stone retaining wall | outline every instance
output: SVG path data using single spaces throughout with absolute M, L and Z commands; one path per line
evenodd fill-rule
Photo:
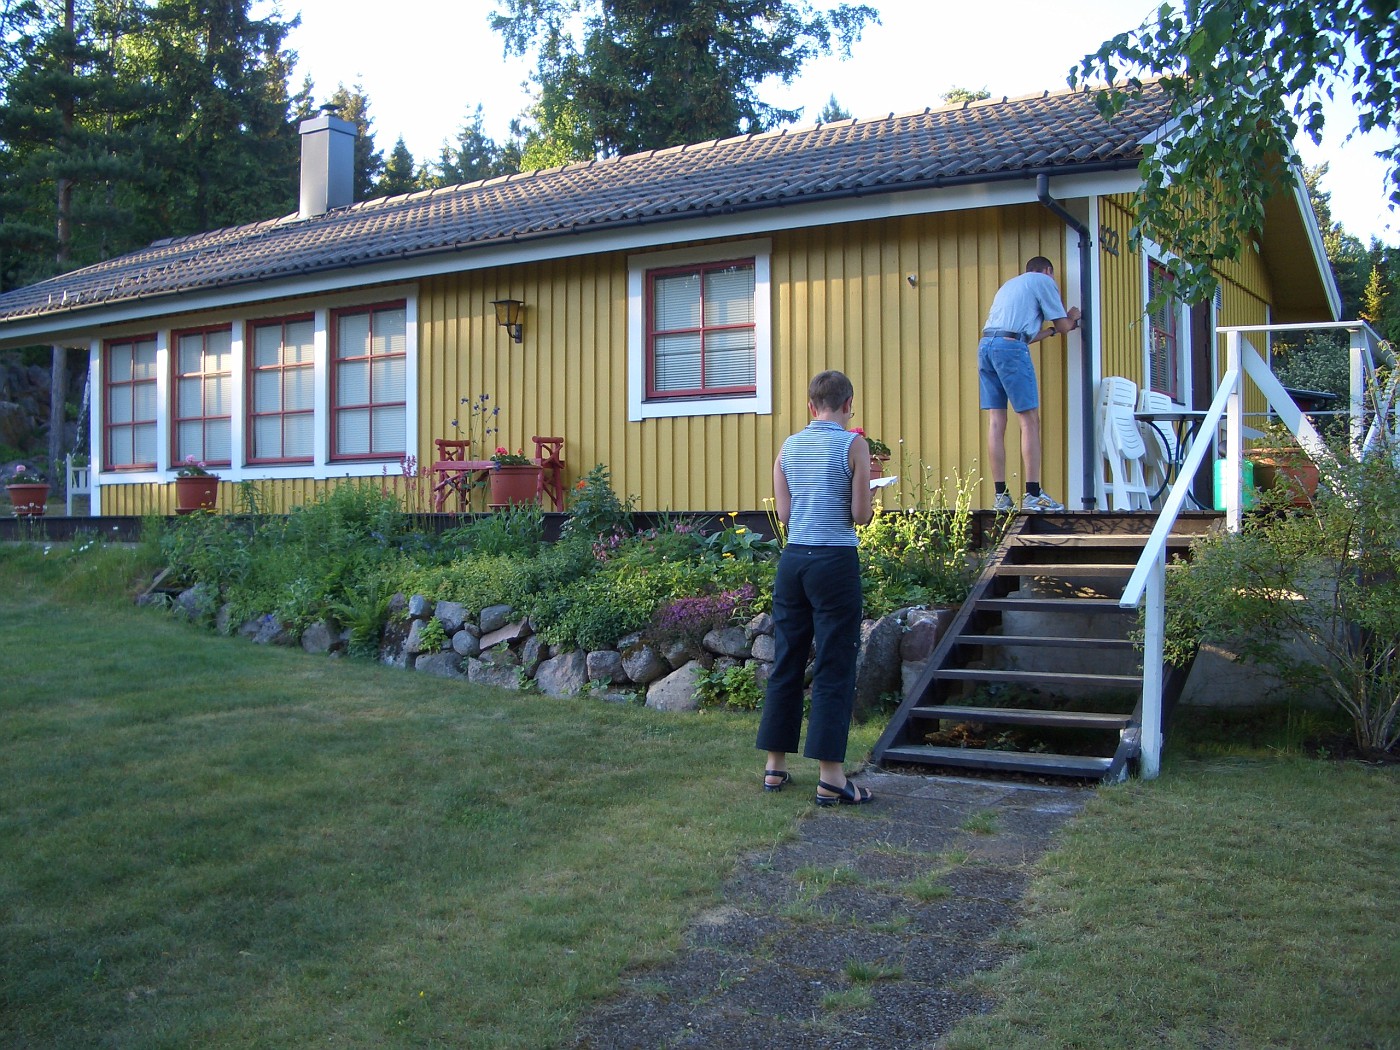
M 591 651 L 554 649 L 535 633 L 529 621 L 507 605 L 489 606 L 473 616 L 463 604 L 401 594 L 394 598 L 379 655 L 380 663 L 426 674 L 509 689 L 530 689 L 552 697 L 587 695 L 611 702 L 642 702 L 655 710 L 686 711 L 698 708 L 697 683 L 700 672 L 751 664 L 760 687 L 767 680 L 774 652 L 773 625 L 768 613 L 757 615 L 745 624 L 710 631 L 699 645 L 653 641 L 640 632 L 619 639 L 613 648 Z M 903 694 L 925 664 L 953 611 L 909 608 L 863 623 L 857 665 L 856 715 L 876 708 L 887 693 Z M 349 633 L 326 621 L 311 625 L 299 637 L 269 614 L 241 624 L 234 633 L 260 644 L 299 645 L 308 653 L 339 655 L 345 653 Z M 202 606 L 199 587 L 180 592 L 173 601 L 176 611 L 194 618 Z M 441 624 L 446 640 L 440 648 L 428 648 L 421 639 L 433 619 Z M 227 609 L 219 613 L 217 628 L 229 631 Z

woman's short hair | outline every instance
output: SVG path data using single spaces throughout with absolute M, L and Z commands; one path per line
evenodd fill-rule
M 808 400 L 815 406 L 829 410 L 838 408 L 854 396 L 854 388 L 848 377 L 840 371 L 828 370 L 820 373 L 811 380 L 808 391 Z

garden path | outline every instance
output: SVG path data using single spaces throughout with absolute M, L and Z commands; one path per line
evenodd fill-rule
M 857 779 L 878 794 L 874 805 L 811 811 L 791 841 L 743 859 L 724 888 L 720 905 L 696 919 L 679 954 L 663 966 L 626 975 L 621 993 L 581 1020 L 573 1046 L 590 1050 L 663 1047 L 738 1050 L 865 1048 L 928 1050 L 962 1017 L 988 1009 L 991 1001 L 967 984 L 971 974 L 1001 965 L 1012 953 L 1001 937 L 1017 921 L 1030 872 L 1058 831 L 1091 797 L 1091 789 L 1075 785 L 1053 785 L 867 772 Z M 800 782 L 787 790 L 813 791 L 814 784 Z

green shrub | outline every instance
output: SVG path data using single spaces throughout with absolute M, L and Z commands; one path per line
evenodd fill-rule
M 445 532 L 439 540 L 438 551 L 448 557 L 468 553 L 490 556 L 505 555 L 533 556 L 542 547 L 544 531 L 544 516 L 542 508 L 533 504 L 512 504 L 501 511 L 480 517 L 462 526 Z
M 1337 467 L 1324 472 L 1325 484 L 1309 507 L 1288 506 L 1286 493 L 1267 493 L 1239 533 L 1214 534 L 1193 546 L 1192 559 L 1168 567 L 1167 609 L 1168 657 L 1180 661 L 1206 640 L 1229 644 L 1247 659 L 1272 667 L 1284 681 L 1327 697 L 1350 717 L 1357 745 L 1366 751 L 1393 752 L 1400 746 L 1400 469 L 1391 450 L 1384 448 L 1359 465 L 1339 449 Z
M 895 507 L 878 513 L 868 525 L 858 527 L 866 615 L 878 617 L 899 608 L 914 605 L 957 605 L 965 598 L 982 565 L 982 555 L 973 548 L 972 507 L 976 485 L 975 478 L 953 477 L 953 501 L 950 506 L 945 488 L 931 484 L 929 468 L 923 467 L 913 486 L 912 497 L 906 506 L 897 500 Z
M 728 667 L 722 670 L 714 669 L 699 674 L 697 682 L 697 694 L 701 708 L 725 707 L 738 710 L 753 711 L 761 708 L 764 700 L 764 691 L 757 681 L 755 669 L 751 663 Z
M 593 540 L 601 536 L 615 533 L 628 534 L 631 528 L 630 517 L 635 501 L 630 498 L 624 502 L 615 494 L 610 485 L 610 473 L 603 464 L 597 464 L 571 491 L 568 503 L 569 516 L 561 530 L 561 535 L 566 538 Z

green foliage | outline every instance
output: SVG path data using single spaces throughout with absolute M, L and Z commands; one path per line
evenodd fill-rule
M 535 504 L 513 504 L 500 511 L 480 517 L 464 525 L 444 532 L 439 542 L 439 550 L 445 552 L 458 552 L 463 551 L 486 556 L 509 555 L 531 556 L 539 550 L 543 541 L 544 517 L 542 508 Z
M 866 615 L 876 617 L 908 605 L 957 605 L 964 599 L 981 566 L 981 558 L 973 546 L 973 502 L 977 487 L 975 477 L 954 476 L 952 504 L 944 487 L 932 484 L 931 469 L 923 466 L 912 486 L 912 494 L 907 507 L 899 496 L 893 509 L 881 509 L 868 525 L 858 527 Z
M 1358 746 L 1377 751 L 1394 750 L 1400 741 L 1400 469 L 1389 452 L 1380 452 L 1359 465 L 1343 458 L 1309 508 L 1285 507 L 1283 499 L 1263 501 L 1239 534 L 1215 534 L 1196 546 L 1191 560 L 1168 571 L 1168 653 L 1178 661 L 1204 640 L 1229 644 L 1245 658 L 1273 667 L 1283 679 L 1302 689 L 1319 690 L 1350 716 Z
M 352 657 L 372 659 L 377 656 L 383 630 L 387 622 L 394 591 L 391 585 L 382 577 L 376 575 L 368 578 L 359 585 L 347 591 L 344 596 L 331 602 L 328 610 L 337 623 L 349 630 L 347 650 Z
M 634 499 L 621 500 L 611 488 L 609 470 L 602 464 L 597 464 L 586 476 L 577 483 L 570 494 L 568 504 L 569 515 L 560 532 L 564 538 L 581 538 L 591 541 L 605 535 L 629 532 Z
M 1279 164 L 1296 159 L 1292 142 L 1301 131 L 1318 141 L 1324 125 L 1323 101 L 1336 90 L 1347 92 L 1360 113 L 1360 130 L 1395 128 L 1400 105 L 1395 73 L 1400 66 L 1400 25 L 1392 5 L 1353 0 L 1313 5 L 1292 0 L 1200 0 L 1185 6 L 1161 4 L 1153 20 L 1106 42 L 1071 72 L 1071 84 L 1101 80 L 1120 84 L 1099 94 L 1100 111 L 1110 117 L 1143 86 L 1140 78 L 1161 76 L 1182 132 L 1174 138 L 1146 145 L 1133 242 L 1150 239 L 1181 256 L 1170 263 L 1181 299 L 1190 303 L 1209 299 L 1215 288 L 1211 262 L 1238 258 L 1248 238 L 1264 225 L 1265 203 L 1273 193 L 1288 190 L 1289 177 Z M 1400 203 L 1400 143 L 1393 139 L 1380 153 L 1390 162 L 1391 199 Z
M 697 677 L 697 694 L 701 708 L 724 707 L 737 710 L 755 711 L 761 708 L 764 700 L 764 689 L 758 682 L 753 664 L 742 664 L 720 669 L 707 670 Z
M 448 640 L 448 636 L 442 621 L 435 617 L 431 617 L 419 630 L 418 640 L 421 652 L 430 653 L 440 651 L 446 647 Z
M 781 551 L 777 540 L 767 540 L 751 530 L 738 524 L 736 515 L 731 514 L 727 525 L 717 532 L 704 537 L 704 547 L 707 559 L 711 561 L 720 561 L 727 559 L 750 563 L 775 560 Z
M 758 88 L 769 77 L 789 83 L 810 59 L 837 51 L 846 56 L 867 23 L 880 21 L 873 7 L 843 3 L 826 11 L 786 0 L 755 6 L 730 0 L 706 4 L 659 5 L 641 0 L 506 0 L 502 11 L 492 14 L 491 27 L 502 34 L 508 54 L 536 53 L 540 101 L 534 113 L 536 139 L 556 143 L 571 160 L 621 154 L 766 130 L 796 120 L 801 111 L 782 109 L 759 101 Z

